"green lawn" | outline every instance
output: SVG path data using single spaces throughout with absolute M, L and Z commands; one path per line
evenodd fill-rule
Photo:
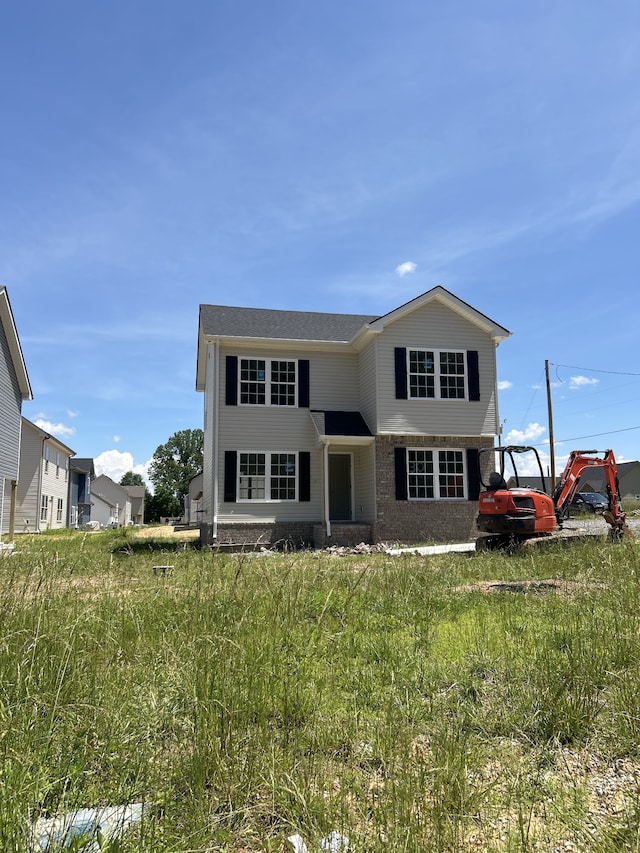
M 26 851 L 29 820 L 81 807 L 145 801 L 147 817 L 108 851 L 286 851 L 286 837 L 298 831 L 311 847 L 334 829 L 351 838 L 351 851 L 615 851 L 640 849 L 640 544 L 577 544 L 540 553 L 421 556 L 378 554 L 340 557 L 324 552 L 258 556 L 201 552 L 184 540 L 141 538 L 135 530 L 19 537 L 14 554 L 0 559 L 0 757 L 4 782 L 0 791 L 0 851 Z M 153 575 L 157 564 L 173 564 L 173 572 Z

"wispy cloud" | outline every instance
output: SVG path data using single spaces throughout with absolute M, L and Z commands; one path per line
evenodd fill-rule
M 592 378 L 579 375 L 570 377 L 569 389 L 579 389 L 585 387 L 597 385 L 600 381 L 596 378 Z
M 498 390 L 507 390 L 513 387 L 513 383 L 511 381 L 507 380 L 502 380 L 498 382 Z
M 46 432 L 59 438 L 68 438 L 74 436 L 76 433 L 75 427 L 71 427 L 61 423 L 54 423 L 48 420 L 42 418 L 38 418 L 34 422 L 39 428 Z
M 395 271 L 398 276 L 402 278 L 406 275 L 414 272 L 417 268 L 417 264 L 411 261 L 406 261 L 396 267 Z

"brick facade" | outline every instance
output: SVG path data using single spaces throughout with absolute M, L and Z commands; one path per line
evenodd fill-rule
M 404 544 L 458 542 L 471 540 L 477 535 L 476 520 L 478 509 L 477 501 L 422 501 L 396 500 L 394 451 L 396 447 L 466 449 L 493 446 L 493 439 L 461 437 L 384 435 L 376 437 L 377 518 L 373 528 L 373 542 L 398 542 Z

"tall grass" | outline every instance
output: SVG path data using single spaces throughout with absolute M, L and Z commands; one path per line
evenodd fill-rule
M 222 554 L 160 541 L 139 540 L 129 531 L 20 538 L 14 554 L 0 562 L 0 749 L 3 783 L 0 793 L 0 850 L 26 851 L 29 820 L 79 807 L 143 801 L 149 806 L 142 826 L 121 838 L 121 851 L 282 851 L 287 836 L 298 831 L 312 844 L 336 829 L 350 838 L 354 849 L 367 851 L 548 850 L 569 841 L 590 850 L 637 849 L 640 712 L 640 570 L 636 545 L 583 544 L 537 553 L 389 557 L 385 554 L 339 557 L 324 552 L 261 556 Z M 172 573 L 154 576 L 152 566 L 173 563 Z

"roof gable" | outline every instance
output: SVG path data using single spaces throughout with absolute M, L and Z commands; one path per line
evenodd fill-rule
M 0 285 L 0 323 L 2 324 L 16 374 L 21 395 L 23 400 L 32 400 L 33 396 L 15 323 L 6 287 Z
M 437 286 L 369 323 L 368 330 L 375 332 L 380 332 L 388 325 L 416 310 L 423 307 L 433 301 L 437 301 L 454 311 L 490 335 L 493 340 L 498 343 L 511 336 L 510 332 L 441 286 Z

